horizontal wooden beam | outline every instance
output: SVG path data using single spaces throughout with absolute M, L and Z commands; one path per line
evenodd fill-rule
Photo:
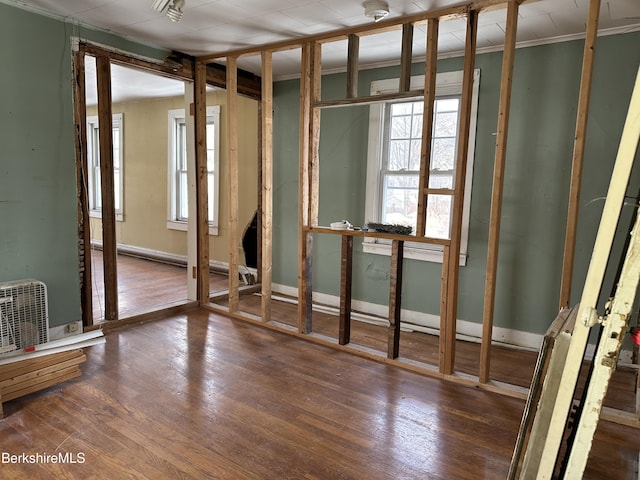
M 525 3 L 535 2 L 541 0 L 477 0 L 464 5 L 451 7 L 385 20 L 375 23 L 368 23 L 352 27 L 344 28 L 309 36 L 295 38 L 278 42 L 215 53 L 200 56 L 198 59 L 205 62 L 210 62 L 216 59 L 221 59 L 230 56 L 238 57 L 248 55 L 258 54 L 263 51 L 275 52 L 299 48 L 308 42 L 320 42 L 324 43 L 342 40 L 353 34 L 363 36 L 401 29 L 404 24 L 410 23 L 414 24 L 425 22 L 431 19 L 449 20 L 465 15 L 470 11 L 503 8 L 510 2 Z
M 348 235 L 356 237 L 376 238 L 392 240 L 398 240 L 437 245 L 450 245 L 451 241 L 448 239 L 435 238 L 429 237 L 420 237 L 409 235 L 392 234 L 379 232 L 356 230 L 335 230 L 328 227 L 307 227 L 303 229 L 307 232 L 316 233 L 321 233 L 343 235 Z
M 416 98 L 421 98 L 424 93 L 424 89 L 419 89 L 406 92 L 364 96 L 356 98 L 350 98 L 335 100 L 318 101 L 314 103 L 313 108 L 330 108 L 354 105 L 363 105 L 379 103 L 397 100 Z
M 163 60 L 154 61 L 150 59 L 146 59 L 83 42 L 79 46 L 79 51 L 91 56 L 107 56 L 112 63 L 127 67 L 133 67 L 150 73 L 181 80 L 193 80 L 195 75 L 195 57 L 178 52 L 172 52 Z M 261 98 L 261 78 L 247 70 L 238 69 L 238 93 L 251 98 L 257 99 Z M 226 89 L 226 66 L 221 64 L 209 63 L 206 69 L 206 82 L 210 85 Z
M 347 39 L 349 35 L 356 34 L 361 36 L 401 29 L 403 24 L 425 22 L 431 18 L 447 19 L 462 16 L 468 13 L 470 6 L 464 5 L 455 7 L 450 7 L 382 21 L 375 23 L 368 23 L 361 25 L 288 40 L 223 52 L 200 56 L 199 60 L 207 62 L 232 56 L 236 57 L 247 55 L 257 54 L 264 50 L 274 52 L 299 48 L 306 43 L 313 42 L 329 42 Z M 495 3 L 504 3 L 504 0 L 495 0 Z

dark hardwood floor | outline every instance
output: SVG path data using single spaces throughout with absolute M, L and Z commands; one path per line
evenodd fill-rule
M 117 255 L 117 261 L 119 318 L 124 318 L 167 307 L 187 299 L 187 268 L 178 266 L 144 259 L 127 255 Z M 102 251 L 93 249 L 92 254 L 92 273 L 93 313 L 94 323 L 100 323 L 104 321 L 104 306 L 105 302 L 103 274 Z M 212 293 L 228 289 L 228 276 L 211 272 L 210 277 L 210 289 Z
M 118 255 L 118 279 L 120 318 L 156 310 L 186 300 L 186 268 L 124 255 Z M 491 378 L 496 381 L 528 388 L 534 371 L 538 351 L 529 351 L 498 345 L 492 347 Z M 438 336 L 417 332 L 403 331 L 400 336 L 400 358 L 408 362 L 416 362 L 438 367 Z M 632 412 L 636 409 L 636 380 L 637 370 L 619 367 L 614 376 L 610 394 L 606 397 L 605 406 Z M 386 354 L 387 340 L 387 327 L 355 321 L 352 322 L 351 343 L 378 352 L 383 358 Z M 455 372 L 477 376 L 480 360 L 480 348 L 477 342 L 458 340 L 456 344 Z M 338 316 L 320 312 L 313 312 L 313 331 L 337 340 L 338 334 Z M 273 319 L 284 324 L 296 326 L 297 308 L 295 304 L 273 301 Z M 104 321 L 102 317 L 104 298 L 103 285 L 99 280 L 94 287 L 94 321 L 99 324 Z M 259 316 L 261 297 L 257 295 L 242 295 L 240 299 L 240 310 Z M 211 272 L 210 279 L 210 293 L 219 292 L 228 288 L 228 276 Z M 100 279 L 102 274 L 101 250 L 93 250 L 93 271 L 95 279 Z
M 85 349 L 88 358 L 80 378 L 5 404 L 5 419 L 0 422 L 0 451 L 11 455 L 62 454 L 82 455 L 84 464 L 1 463 L 0 477 L 10 479 L 403 479 L 498 479 L 506 476 L 522 412 L 523 401 L 430 378 L 207 312 L 197 309 L 187 314 L 107 332 L 106 344 Z M 639 431 L 601 421 L 584 479 L 635 479 L 640 441 Z
M 505 478 L 525 402 L 415 374 L 203 311 L 198 311 L 108 333 L 106 345 L 87 349 L 88 359 L 81 379 L 5 404 L 6 419 L 0 423 L 0 448 L 12 454 L 82 452 L 87 460 L 82 464 L 0 465 L 0 478 L 299 478 L 314 479 L 353 478 L 460 479 Z M 120 318 L 185 300 L 186 296 L 186 269 L 126 256 L 118 256 Z M 637 479 L 639 431 L 601 421 L 585 478 Z M 492 353 L 492 379 L 528 387 L 537 354 L 498 346 Z M 437 365 L 437 336 L 402 331 L 401 358 Z M 635 407 L 635 372 L 617 371 L 606 404 L 630 411 Z M 351 342 L 384 355 L 387 340 L 385 327 L 353 321 Z M 456 371 L 477 375 L 479 346 L 472 342 L 456 342 Z M 337 317 L 314 311 L 314 332 L 337 339 Z M 296 306 L 274 301 L 274 320 L 295 326 Z M 240 310 L 259 315 L 260 296 L 241 296 Z M 227 276 L 212 274 L 211 292 L 227 289 Z M 94 276 L 101 278 L 99 252 L 94 252 Z M 102 290 L 94 286 L 94 307 L 101 304 Z

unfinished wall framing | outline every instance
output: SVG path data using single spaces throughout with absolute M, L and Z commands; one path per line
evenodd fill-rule
M 100 125 L 111 125 L 111 84 L 110 65 L 116 64 L 141 70 L 179 80 L 194 82 L 194 97 L 202 96 L 196 104 L 205 110 L 193 112 L 195 116 L 202 115 L 202 121 L 194 124 L 203 126 L 200 132 L 196 131 L 196 139 L 204 139 L 206 124 L 206 85 L 224 87 L 228 83 L 224 67 L 196 62 L 193 58 L 172 52 L 164 61 L 142 58 L 81 41 L 74 52 L 73 62 L 74 68 L 74 118 L 76 137 L 76 178 L 78 193 L 78 251 L 80 263 L 80 280 L 83 323 L 86 329 L 96 329 L 98 325 L 93 324 L 90 222 L 88 192 L 88 164 L 86 114 L 85 55 L 96 57 L 97 68 L 98 110 Z M 198 304 L 188 300 L 156 312 L 151 312 L 120 319 L 118 309 L 117 263 L 115 213 L 113 182 L 113 156 L 111 128 L 99 128 L 100 139 L 102 214 L 103 251 L 105 291 L 105 321 L 99 327 L 106 329 L 157 317 L 162 312 L 178 312 Z M 198 224 L 198 264 L 207 277 L 206 282 L 200 281 L 198 293 L 203 298 L 209 298 L 209 267 L 206 183 L 201 178 L 197 201 Z M 243 95 L 258 100 L 261 94 L 260 78 L 240 69 L 236 77 L 237 91 Z M 205 158 L 204 171 L 197 169 L 206 182 L 206 145 L 203 140 L 196 143 L 196 148 L 205 148 L 204 154 L 196 155 L 200 159 Z
M 300 39 L 200 57 L 197 62 L 207 63 L 227 59 L 227 78 L 234 78 L 238 57 L 261 54 L 263 86 L 260 112 L 261 134 L 261 272 L 261 316 L 238 310 L 237 300 L 244 291 L 252 292 L 256 290 L 238 288 L 237 275 L 229 282 L 228 305 L 200 303 L 211 310 L 363 356 L 455 382 L 524 399 L 527 389 L 491 380 L 490 364 L 504 172 L 506 162 L 511 88 L 514 64 L 519 0 L 485 0 L 458 7 L 389 20 Z M 335 230 L 318 224 L 320 115 L 323 109 L 354 105 L 362 105 L 416 97 L 424 98 L 422 143 L 416 236 L 411 236 L 356 230 Z M 469 133 L 478 18 L 485 8 L 504 8 L 507 18 L 498 115 L 484 303 L 481 353 L 477 377 L 456 373 L 455 361 L 459 266 L 465 174 Z M 301 48 L 300 108 L 298 192 L 298 255 L 297 324 L 294 328 L 271 319 L 272 224 L 273 126 L 272 55 L 278 51 Z M 406 241 L 438 245 L 443 248 L 441 281 L 439 360 L 437 367 L 414 361 L 408 362 L 400 358 L 400 320 L 404 249 Z M 450 189 L 429 189 L 429 164 L 437 66 L 439 25 L 451 18 L 465 18 L 467 26 L 464 57 L 463 82 L 454 186 Z M 391 241 L 389 304 L 387 352 L 383 355 L 350 344 L 353 265 L 353 245 L 355 237 L 387 239 Z M 313 332 L 313 236 L 338 235 L 341 239 L 339 326 L 337 338 L 330 338 Z M 400 61 L 400 80 L 397 93 L 360 96 L 357 90 L 359 46 L 361 36 L 402 28 L 402 51 Z M 324 44 L 347 39 L 348 54 L 344 98 L 323 101 L 321 93 L 321 52 Z M 430 194 L 449 195 L 453 203 L 450 239 L 425 237 L 426 205 Z M 424 88 L 410 91 L 411 47 L 414 24 L 427 23 L 427 37 Z M 584 76 L 580 103 L 588 102 L 589 93 Z M 636 414 L 626 417 L 625 424 L 640 424 Z M 233 128 L 230 128 L 229 148 L 234 149 Z M 576 129 L 583 135 L 587 124 L 583 121 Z M 573 222 L 578 212 L 570 212 L 568 221 Z M 231 115 L 228 119 L 230 124 L 238 121 Z M 228 181 L 238 182 L 232 174 Z

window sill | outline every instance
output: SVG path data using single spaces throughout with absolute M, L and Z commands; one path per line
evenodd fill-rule
M 171 230 L 184 231 L 188 231 L 188 226 L 187 222 L 173 221 L 167 220 L 167 229 Z M 212 226 L 210 225 L 208 234 L 211 236 L 218 236 L 218 226 Z
M 432 249 L 427 249 L 418 247 L 413 243 L 406 243 L 404 250 L 404 258 L 435 263 L 442 263 L 443 259 L 443 254 L 442 250 Z M 391 245 L 386 243 L 376 242 L 368 242 L 366 241 L 362 243 L 363 248 L 363 252 L 368 253 L 387 256 L 391 256 Z M 466 266 L 467 257 L 467 253 L 460 253 L 459 260 L 459 266 Z

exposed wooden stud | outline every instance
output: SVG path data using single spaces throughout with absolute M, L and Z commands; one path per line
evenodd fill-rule
M 298 216 L 299 228 L 298 251 L 298 329 L 300 333 L 310 333 L 312 329 L 312 287 L 311 262 L 313 239 L 312 234 L 304 229 L 309 226 L 310 184 L 309 172 L 310 164 L 310 139 L 312 84 L 311 78 L 312 62 L 312 43 L 307 43 L 302 47 L 300 91 L 299 174 L 298 199 Z
M 473 10 L 468 13 L 467 23 L 461 104 L 454 188 L 456 192 L 453 198 L 453 202 L 451 225 L 451 248 L 449 254 L 448 288 L 447 299 L 447 317 L 444 327 L 441 331 L 440 344 L 441 355 L 445 361 L 439 365 L 441 373 L 453 374 L 455 357 L 455 348 L 457 313 L 459 260 L 463 207 L 470 127 L 472 93 L 474 73 L 478 14 Z
M 184 81 L 184 98 L 186 137 L 185 141 L 187 169 L 187 204 L 188 208 L 187 231 L 187 266 L 188 270 L 191 274 L 187 276 L 187 300 L 194 301 L 198 299 L 198 251 L 197 246 L 198 230 L 197 226 L 198 222 L 197 209 L 197 176 L 196 161 L 195 108 L 194 95 L 195 91 L 194 86 L 192 81 Z
M 77 204 L 78 214 L 78 248 L 80 269 L 81 313 L 84 327 L 93 325 L 91 254 L 91 238 L 88 191 L 88 163 L 86 117 L 85 53 L 77 50 L 74 54 L 74 119 L 76 135 L 75 149 L 76 155 L 76 179 L 78 200 Z
M 449 267 L 450 245 L 444 245 L 443 248 L 442 269 L 441 278 L 440 306 L 440 331 L 444 332 L 447 318 L 448 294 L 448 279 Z M 446 352 L 443 347 L 444 335 L 441 333 L 439 340 L 439 344 L 438 367 L 439 371 L 442 371 L 442 365 L 444 365 L 446 360 Z
M 411 77 L 412 57 L 413 36 L 414 26 L 412 23 L 405 23 L 402 27 L 402 36 L 401 59 L 400 71 L 399 88 L 399 92 L 406 92 L 410 90 Z
M 517 30 L 518 12 L 518 2 L 510 2 L 507 6 L 505 45 L 503 54 L 500 95 L 495 154 L 488 246 L 483 315 L 483 328 L 479 376 L 480 382 L 487 383 L 490 377 L 491 343 L 492 339 L 498 259 L 504 179 L 510 110 L 510 105 Z
M 339 325 L 339 331 L 338 340 L 340 345 L 347 345 L 350 341 L 351 319 L 352 285 L 353 255 L 353 236 L 349 235 L 342 235 L 340 288 L 340 302 Z
M 423 121 L 421 149 L 421 155 L 418 196 L 418 206 L 417 215 L 416 236 L 424 236 L 426 231 L 426 207 L 428 199 L 428 192 L 430 165 L 430 161 L 432 146 L 432 135 L 436 84 L 439 19 L 429 19 L 427 27 L 427 50 L 425 67 Z
M 239 273 L 238 269 L 239 261 L 240 238 L 238 230 L 239 191 L 238 122 L 237 61 L 236 57 L 228 57 L 227 62 L 227 136 L 228 158 L 227 166 L 229 195 L 228 199 L 229 209 L 229 240 L 228 244 L 229 266 L 229 309 L 232 313 L 239 308 Z
M 263 159 L 264 129 L 263 106 L 262 99 L 257 102 L 258 124 L 258 141 L 257 145 L 258 149 L 257 156 L 258 161 L 257 168 L 257 180 L 256 191 L 257 195 L 256 220 L 256 284 L 262 284 L 262 266 L 263 236 L 263 194 Z
M 311 47 L 310 84 L 311 82 L 311 106 L 309 142 L 309 208 L 309 226 L 318 226 L 319 198 L 319 158 L 320 126 L 321 110 L 313 106 L 321 100 L 321 51 L 322 45 L 318 43 L 313 43 Z
M 585 147 L 592 79 L 601 0 L 590 0 L 586 37 L 584 47 L 583 60 L 576 126 L 569 197 L 569 201 L 566 230 L 560 296 L 560 308 L 569 306 L 571 299 L 571 291 L 579 208 L 579 203 Z
M 196 173 L 197 211 L 197 250 L 198 254 L 197 264 L 198 300 L 201 305 L 209 304 L 209 261 L 208 186 L 207 159 L 206 128 L 206 67 L 204 63 L 196 62 L 194 88 L 195 120 Z
M 261 261 L 260 276 L 262 288 L 261 309 L 261 315 L 264 323 L 271 320 L 272 270 L 273 204 L 272 190 L 273 186 L 273 89 L 272 56 L 271 52 L 263 51 L 262 56 L 262 90 L 261 113 L 261 185 L 261 236 Z
M 399 355 L 400 328 L 401 320 L 401 302 L 404 252 L 404 241 L 400 240 L 393 240 L 392 243 L 390 279 L 389 314 L 388 342 L 387 351 L 387 358 L 396 359 Z
M 355 34 L 348 35 L 347 75 L 347 98 L 356 98 L 358 95 L 358 79 L 359 57 L 359 36 Z
M 99 137 L 102 213 L 103 256 L 104 268 L 105 305 L 104 320 L 118 320 L 117 262 L 115 220 L 116 214 L 115 208 L 114 187 L 113 142 L 110 60 L 105 56 L 98 56 L 96 62 L 98 105 Z

